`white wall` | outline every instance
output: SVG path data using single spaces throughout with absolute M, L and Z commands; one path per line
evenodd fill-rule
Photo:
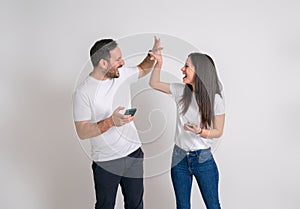
M 222 208 L 239 209 L 267 208 L 278 209 L 286 208 L 297 209 L 297 194 L 300 188 L 299 152 L 300 136 L 298 129 L 299 108 L 300 100 L 298 90 L 300 43 L 300 27 L 298 23 L 300 5 L 298 1 L 246 1 L 184 1 L 176 3 L 172 1 L 62 1 L 12 0 L 1 2 L 1 50 L 0 103 L 1 107 L 0 156 L 1 169 L 0 176 L 0 208 L 12 209 L 41 209 L 92 208 L 94 203 L 94 192 L 89 159 L 82 149 L 74 131 L 72 120 L 71 97 L 77 79 L 81 71 L 88 63 L 88 51 L 95 40 L 105 37 L 112 37 L 119 39 L 125 36 L 147 32 L 170 34 L 188 42 L 214 57 L 225 87 L 227 111 L 225 132 L 221 143 L 215 153 L 221 174 L 220 186 Z M 168 172 L 145 179 L 145 209 L 159 208 L 170 209 L 175 207 L 174 196 Z M 198 189 L 194 185 L 192 200 L 194 209 L 203 208 Z M 168 140 L 172 138 L 172 124 L 166 131 Z M 164 104 L 172 104 L 164 95 L 154 94 L 164 100 Z M 122 198 L 119 194 L 116 209 L 122 208 Z M 161 116 L 153 114 L 153 118 Z

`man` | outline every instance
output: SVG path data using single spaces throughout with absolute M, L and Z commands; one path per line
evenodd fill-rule
M 124 63 L 120 49 L 115 41 L 111 39 L 102 39 L 94 44 L 90 51 L 90 56 L 93 66 L 93 70 L 83 83 L 78 86 L 73 96 L 73 109 L 75 125 L 77 133 L 80 139 L 90 139 L 92 151 L 92 166 L 96 196 L 95 209 L 113 209 L 114 207 L 118 186 L 120 185 L 123 193 L 125 209 L 143 209 L 143 152 L 141 149 L 141 143 L 137 131 L 133 122 L 135 116 L 122 114 L 125 108 L 131 108 L 130 84 L 136 81 L 150 72 L 154 65 L 154 59 L 148 55 L 139 65 L 133 68 L 123 67 Z M 152 52 L 160 51 L 160 41 L 156 36 Z

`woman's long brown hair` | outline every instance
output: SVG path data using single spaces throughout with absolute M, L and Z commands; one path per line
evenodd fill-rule
M 189 56 L 191 61 L 195 68 L 195 97 L 198 105 L 201 118 L 201 127 L 208 129 L 208 128 L 212 127 L 212 123 L 214 120 L 214 111 L 215 95 L 218 94 L 222 97 L 221 92 L 222 86 L 218 78 L 216 70 L 215 65 L 212 58 L 208 55 L 200 53 L 191 53 Z M 193 88 L 191 84 L 186 84 L 184 90 L 183 95 L 179 103 L 183 106 L 181 114 L 185 114 L 186 113 L 191 102 L 192 93 Z

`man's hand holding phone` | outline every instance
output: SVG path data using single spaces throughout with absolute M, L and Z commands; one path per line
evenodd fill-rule
M 131 109 L 126 109 L 125 113 L 123 114 L 125 115 L 129 115 L 134 116 L 136 112 L 137 109 L 135 108 L 129 108 Z
M 114 110 L 114 111 L 112 115 L 112 118 L 115 126 L 120 127 L 118 126 L 122 126 L 134 120 L 134 115 L 136 111 L 136 108 L 126 110 L 125 113 L 126 114 L 121 114 L 120 111 L 125 109 L 125 107 L 121 107 L 121 106 Z

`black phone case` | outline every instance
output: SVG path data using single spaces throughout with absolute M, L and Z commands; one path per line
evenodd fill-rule
M 134 115 L 137 109 L 135 108 L 130 108 L 132 109 L 127 109 L 124 114 L 127 115 L 135 116 Z

